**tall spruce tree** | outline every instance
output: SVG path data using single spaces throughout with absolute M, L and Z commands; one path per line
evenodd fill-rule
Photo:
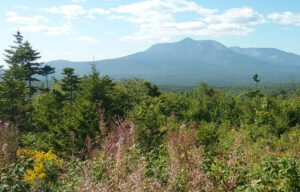
M 48 76 L 55 73 L 55 68 L 52 67 L 48 65 L 46 65 L 40 69 L 40 75 L 44 76 L 46 79 L 46 89 L 47 93 L 49 91 Z
M 29 90 L 29 97 L 31 98 L 33 94 L 37 91 L 37 87 L 36 87 L 31 84 L 35 81 L 40 81 L 35 76 L 39 74 L 40 70 L 40 65 L 41 67 L 42 63 L 36 61 L 41 58 L 40 53 L 32 48 L 32 47 L 28 41 L 27 41 L 23 44 L 22 49 L 17 50 L 17 55 L 19 50 L 21 57 L 22 55 L 23 61 L 22 66 L 24 67 L 25 73 L 25 80 L 27 81 Z
M 26 87 L 26 83 L 23 77 L 24 71 L 25 70 L 21 67 L 16 65 L 11 65 L 10 69 L 6 70 L 2 78 L 2 82 L 0 84 L 0 97 L 1 113 L 1 117 L 7 119 L 12 120 L 10 121 L 20 120 L 25 113 L 25 109 L 26 97 L 28 90 Z
M 62 73 L 64 76 L 63 80 L 62 78 L 62 83 L 61 85 L 62 89 L 65 93 L 65 98 L 71 102 L 71 105 L 73 102 L 75 97 L 75 93 L 79 90 L 79 85 L 80 79 L 76 74 L 75 76 L 74 69 L 72 68 L 67 68 L 69 67 L 65 68 L 64 68 Z
M 10 48 L 4 50 L 5 54 L 4 52 L 5 59 L 4 60 L 9 66 L 14 65 L 20 65 L 22 62 L 22 57 L 20 56 L 20 52 L 17 53 L 17 50 L 22 49 L 23 45 L 23 37 L 20 32 L 21 31 L 17 31 L 16 34 L 12 35 L 15 37 L 14 45 L 10 46 Z
M 26 88 L 25 75 L 25 71 L 22 65 L 23 57 L 20 50 L 24 49 L 23 48 L 23 37 L 19 31 L 14 35 L 15 38 L 14 45 L 9 48 L 4 50 L 5 61 L 8 65 L 10 69 L 6 70 L 2 76 L 2 81 L 0 84 L 0 97 L 1 113 L 1 117 L 14 121 L 18 118 L 20 121 L 21 116 L 25 115 L 25 111 L 26 95 L 29 92 Z
M 37 91 L 36 87 L 32 85 L 32 82 L 36 81 L 40 81 L 34 76 L 38 74 L 39 74 L 40 68 L 41 63 L 37 62 L 37 60 L 41 58 L 40 53 L 32 48 L 32 47 L 28 41 L 24 42 L 23 41 L 23 37 L 19 31 L 16 31 L 18 32 L 14 35 L 15 39 L 15 42 L 14 40 L 15 45 L 11 46 L 10 45 L 10 49 L 6 49 L 4 54 L 6 63 L 10 66 L 15 65 L 20 66 L 24 68 L 24 77 L 23 77 L 27 83 L 27 85 L 29 89 L 29 97 L 31 98 L 33 94 Z

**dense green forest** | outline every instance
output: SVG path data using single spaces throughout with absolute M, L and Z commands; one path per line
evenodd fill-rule
M 264 84 L 260 84 L 259 88 L 262 93 L 274 96 L 281 94 L 286 94 L 294 92 L 296 92 L 298 87 L 300 86 L 300 84 L 296 82 L 292 81 L 288 83 L 282 83 Z M 209 85 L 214 88 L 221 90 L 225 92 L 225 94 L 231 94 L 237 96 L 237 95 L 247 93 L 247 92 L 257 88 L 254 82 L 253 84 L 243 85 L 229 85 L 225 86 L 215 85 Z M 193 89 L 197 87 L 195 86 L 179 85 L 177 85 L 157 84 L 162 91 L 169 92 L 184 92 L 192 90 Z
M 300 191 L 300 126 L 300 89 L 295 84 L 287 91 L 279 91 L 274 94 L 267 91 L 259 83 L 259 75 L 253 75 L 253 85 L 244 90 L 230 93 L 223 90 L 210 87 L 204 83 L 187 91 L 173 92 L 163 91 L 157 86 L 141 79 L 123 79 L 116 81 L 107 76 L 101 76 L 95 66 L 91 66 L 91 74 L 80 77 L 72 68 L 64 68 L 61 80 L 55 80 L 49 85 L 50 78 L 55 69 L 38 62 L 41 54 L 32 48 L 28 41 L 24 41 L 22 36 L 18 31 L 14 45 L 5 50 L 6 63 L 10 66 L 2 75 L 0 86 L 0 192 L 51 191 L 195 191 L 215 192 L 222 191 L 243 191 L 296 192 Z M 40 79 L 44 79 L 44 83 L 37 83 Z

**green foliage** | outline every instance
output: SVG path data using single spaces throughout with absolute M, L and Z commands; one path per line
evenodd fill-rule
M 252 179 L 255 179 L 256 183 L 248 187 L 248 190 L 252 189 L 252 191 L 273 191 L 277 192 L 286 191 L 300 191 L 300 172 L 299 165 L 294 159 L 287 157 L 276 158 L 276 157 L 269 156 L 264 159 L 259 165 L 257 170 L 250 174 Z
M 48 76 L 54 73 L 55 73 L 55 68 L 52 67 L 48 65 L 43 66 L 45 67 L 40 68 L 39 74 L 45 77 L 46 79 L 46 90 L 48 93 L 49 89 Z
M 92 72 L 90 75 L 86 76 L 83 77 L 80 83 L 80 88 L 81 90 L 79 96 L 79 100 L 86 100 L 90 102 L 91 104 L 98 105 L 99 102 L 101 102 L 101 106 L 106 112 L 108 114 L 113 116 L 119 113 L 122 113 L 114 103 L 115 101 L 114 95 L 115 97 L 115 84 L 112 79 L 107 76 L 104 76 L 100 77 L 100 73 L 96 70 L 95 66 L 92 66 Z
M 257 83 L 261 82 L 260 81 L 258 78 L 258 74 L 256 74 L 253 76 L 253 80 Z
M 30 99 L 37 90 L 37 87 L 36 87 L 31 84 L 35 81 L 40 81 L 34 76 L 40 73 L 40 65 L 43 64 L 36 61 L 41 58 L 40 53 L 33 49 L 29 42 L 27 40 L 26 42 L 22 44 L 21 48 L 17 50 L 16 54 L 18 54 L 22 59 L 21 66 L 24 68 L 25 72 L 25 80 L 28 82 L 29 94 Z
M 16 34 L 12 35 L 15 37 L 15 42 L 14 40 L 15 45 L 14 46 L 10 46 L 10 49 L 6 49 L 4 50 L 5 52 L 4 54 L 5 58 L 5 62 L 11 66 L 13 65 L 17 65 L 21 63 L 23 59 L 19 54 L 18 50 L 22 48 L 23 41 L 23 37 L 20 32 L 21 31 L 17 31 Z
M 196 137 L 197 143 L 198 141 L 200 145 L 208 146 L 212 145 L 218 141 L 218 136 L 217 131 L 218 127 L 213 123 L 208 123 L 203 121 L 198 127 L 198 131 L 197 138 Z
M 26 94 L 28 93 L 28 89 L 26 88 L 25 81 L 23 78 L 24 69 L 23 68 L 16 65 L 14 65 L 8 70 L 6 70 L 2 78 L 3 80 L 0 84 L 0 92 L 1 98 L 0 96 L 1 108 L 0 106 L 1 113 L 1 117 L 7 119 L 14 121 L 17 118 L 21 118 L 23 117 L 25 112 Z
M 52 142 L 55 138 L 55 136 L 48 132 L 47 132 L 41 131 L 43 132 L 30 132 L 24 133 L 21 137 L 21 142 L 25 145 L 27 149 L 40 151 L 44 151 L 55 150 L 55 148 Z
M 164 185 L 167 185 L 168 173 L 167 169 L 168 161 L 165 147 L 162 145 L 161 145 L 146 154 L 146 163 L 147 161 L 146 170 L 147 168 L 145 175 L 148 177 L 154 178 L 158 180 Z
M 188 183 L 188 179 L 187 174 L 188 176 L 188 170 L 185 168 L 184 168 L 180 170 L 176 179 L 175 184 L 176 185 L 172 186 L 172 191 L 177 192 L 182 192 L 187 191 L 187 186 L 186 184 Z
M 151 82 L 146 81 L 148 82 L 145 82 L 146 87 L 148 88 L 148 95 L 153 97 L 157 97 L 157 96 L 161 95 L 161 91 L 160 91 L 158 86 L 150 83 Z
M 143 151 L 147 152 L 151 151 L 160 146 L 163 142 L 166 132 L 165 126 L 161 126 L 165 123 L 165 117 L 161 112 L 158 105 L 156 103 L 160 101 L 155 100 L 153 103 L 146 103 L 144 102 L 137 106 L 136 107 L 133 111 L 132 115 L 134 115 L 138 127 L 137 129 L 138 141 Z
M 105 174 L 107 167 L 106 163 L 103 158 L 104 157 L 100 157 L 100 158 L 93 162 L 92 168 L 93 166 L 93 171 L 91 173 L 93 178 L 96 182 L 101 181 L 105 179 Z
M 25 182 L 23 178 L 25 173 L 27 169 L 30 169 L 34 167 L 32 165 L 33 161 L 29 159 L 24 158 L 19 161 L 19 162 L 11 164 L 11 165 L 5 168 L 1 168 L 0 177 L 0 191 L 3 192 L 20 192 L 29 191 L 30 185 Z
M 75 189 L 80 183 L 82 171 L 82 167 L 84 166 L 85 162 L 83 162 L 78 158 L 71 158 L 68 162 L 67 161 L 65 165 L 66 167 L 66 171 L 68 176 L 69 176 L 64 182 L 65 186 L 66 184 L 67 189 Z
M 79 85 L 80 79 L 77 75 L 74 74 L 74 69 L 72 68 L 64 68 L 62 73 L 64 76 L 63 80 L 62 78 L 61 88 L 63 92 L 64 90 L 64 95 L 66 99 L 72 103 L 74 103 L 73 102 L 75 98 L 76 93 L 79 89 Z
M 295 99 L 297 100 L 289 101 L 290 102 L 288 106 L 286 106 L 287 108 L 288 124 L 288 125 L 292 127 L 293 126 L 298 125 L 296 124 L 300 124 L 300 101 L 299 99 Z

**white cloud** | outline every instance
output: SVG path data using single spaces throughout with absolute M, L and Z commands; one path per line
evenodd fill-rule
M 268 15 L 268 18 L 272 20 L 273 22 L 286 25 L 291 24 L 291 25 L 300 26 L 300 13 L 284 12 L 282 13 L 275 13 Z
M 19 9 L 25 10 L 29 10 L 30 9 L 26 6 L 18 5 L 14 6 Z
M 243 24 L 249 25 L 260 24 L 265 22 L 264 16 L 261 14 L 260 14 L 251 8 L 247 7 L 243 8 L 235 8 L 227 10 L 222 14 L 216 15 L 211 15 L 207 16 L 204 20 L 209 23 L 232 23 L 244 25 Z
M 20 16 L 18 13 L 14 12 L 6 12 L 6 21 L 9 22 L 23 24 L 36 24 L 42 21 L 45 22 L 49 21 L 48 20 L 48 19 L 43 16 L 38 15 L 36 16 L 30 17 Z
M 74 31 L 73 31 L 72 27 L 72 23 L 69 21 L 66 23 L 62 25 L 46 25 L 42 23 L 47 21 L 49 20 L 42 16 L 40 16 L 24 17 L 15 12 L 7 12 L 6 15 L 6 21 L 21 24 L 24 26 L 19 26 L 18 30 L 29 32 L 40 32 L 46 35 L 66 35 L 68 36 L 70 40 L 83 41 L 90 44 L 97 44 L 98 40 L 94 38 L 85 35 L 81 35 Z M 62 6 L 61 9 L 51 8 L 50 7 L 49 11 L 54 12 L 58 12 L 63 14 L 68 18 L 72 18 L 78 15 L 75 14 L 81 14 L 85 13 L 85 10 L 80 12 L 80 7 L 74 6 L 71 7 L 67 6 Z M 91 13 L 100 15 L 105 14 L 108 12 L 103 9 L 97 9 L 92 9 Z M 79 13 L 74 13 L 72 12 L 77 10 L 78 11 L 79 9 Z
M 82 15 L 86 14 L 86 10 L 79 5 L 72 4 L 74 5 L 65 5 L 58 7 L 43 8 L 44 11 L 55 14 L 61 14 L 65 16 L 65 17 L 69 19 L 73 19 L 81 15 Z
M 72 2 L 86 2 L 88 0 L 72 0 Z
M 83 41 L 90 44 L 96 44 L 100 42 L 96 39 L 85 35 L 81 35 L 73 31 L 72 26 L 73 25 L 69 22 L 65 24 L 60 26 L 49 26 L 40 24 L 34 25 L 28 25 L 20 28 L 21 31 L 32 32 L 42 32 L 46 35 L 66 35 L 70 38 L 68 39 L 79 41 Z
M 21 31 L 36 32 L 43 32 L 47 35 L 70 35 L 72 32 L 72 25 L 69 23 L 59 26 L 49 26 L 40 24 L 36 25 L 28 25 L 20 28 Z
M 82 41 L 92 44 L 97 44 L 100 42 L 96 39 L 88 36 L 82 35 L 80 35 L 78 36 L 73 37 L 70 39 L 75 40 Z
M 76 4 L 71 4 L 73 5 L 65 5 L 57 7 L 43 8 L 44 11 L 54 14 L 60 14 L 67 18 L 68 19 L 74 19 L 78 17 L 83 15 L 87 18 L 92 19 L 96 18 L 97 15 L 106 15 L 110 13 L 110 11 L 100 8 L 86 9 L 81 6 Z
M 167 41 L 176 36 L 185 35 L 210 35 L 214 36 L 225 35 L 245 35 L 254 30 L 250 28 L 251 25 L 260 24 L 265 22 L 264 16 L 251 8 L 247 7 L 241 8 L 235 8 L 227 10 L 223 13 L 217 15 L 217 10 L 204 8 L 195 2 L 184 0 L 148 0 L 140 2 L 126 5 L 111 9 L 112 14 L 111 19 L 120 19 L 135 24 L 137 29 L 135 33 L 125 36 L 120 40 L 140 40 L 163 41 Z M 187 12 L 191 12 L 198 15 L 195 19 L 182 22 L 176 21 L 176 13 L 185 13 Z
M 106 9 L 98 8 L 93 8 L 95 9 L 91 9 L 87 11 L 86 17 L 90 19 L 92 19 L 96 18 L 96 15 L 106 15 L 110 14 L 110 11 L 104 10 Z
M 47 35 L 68 35 L 72 33 L 72 26 L 70 22 L 60 26 L 51 26 L 43 24 L 43 22 L 48 22 L 49 20 L 43 16 L 38 16 L 40 15 L 29 17 L 20 16 L 18 13 L 14 12 L 6 12 L 6 21 L 9 22 L 16 23 L 24 25 L 18 28 L 18 29 L 22 31 L 35 32 L 43 32 Z
M 207 9 L 202 7 L 194 2 L 192 2 L 184 0 L 146 0 L 148 1 L 144 1 L 127 5 L 124 5 L 117 8 L 113 8 L 112 11 L 120 13 L 131 13 L 135 15 L 139 15 L 145 13 L 145 14 L 152 13 L 175 13 L 180 12 L 193 11 L 202 14 L 211 14 L 217 11 L 216 9 Z

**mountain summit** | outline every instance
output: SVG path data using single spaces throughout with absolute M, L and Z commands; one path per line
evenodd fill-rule
M 145 51 L 114 59 L 96 61 L 95 63 L 101 74 L 106 74 L 116 78 L 133 77 L 144 78 L 158 84 L 186 84 L 193 85 L 203 81 L 213 84 L 241 84 L 251 82 L 253 74 L 258 73 L 262 79 L 262 82 L 285 82 L 290 81 L 294 78 L 300 81 L 300 56 L 298 55 L 271 48 L 250 48 L 228 47 L 216 41 L 210 40 L 194 40 L 189 37 L 178 42 L 155 44 Z M 82 74 L 88 73 L 90 68 L 89 64 L 93 62 L 73 62 L 60 60 L 46 63 L 56 68 L 59 74 L 64 67 L 73 67 L 77 73 Z

